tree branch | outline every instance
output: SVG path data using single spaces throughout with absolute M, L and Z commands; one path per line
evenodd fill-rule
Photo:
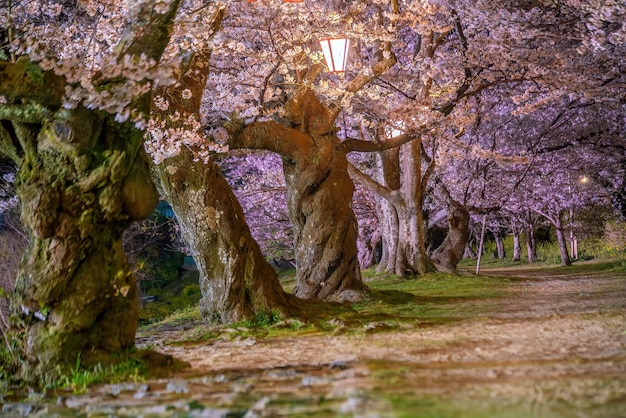
M 0 61 L 0 95 L 4 95 L 9 102 L 14 102 L 25 99 L 35 101 L 44 106 L 59 106 L 61 105 L 66 83 L 64 77 L 58 76 L 51 72 L 45 71 L 40 67 L 24 58 L 20 58 L 17 62 Z
M 361 171 L 352 164 L 348 162 L 348 172 L 351 177 L 360 184 L 381 197 L 391 202 L 395 198 L 396 194 L 393 190 L 379 183 L 374 180 L 369 176 Z
M 367 141 L 350 138 L 348 138 L 341 143 L 342 149 L 347 153 L 355 151 L 356 152 L 372 152 L 383 151 L 399 147 L 417 138 L 415 135 L 405 133 L 382 142 L 377 142 Z
M 53 119 L 53 112 L 37 103 L 27 103 L 25 104 L 0 104 L 0 120 L 10 120 L 14 122 L 23 123 L 41 124 L 45 120 Z
M 14 144 L 10 134 L 0 123 L 0 156 L 5 156 L 9 158 L 18 164 L 18 166 L 21 165 L 22 159 L 19 154 L 17 149 Z
M 117 46 L 115 51 L 120 61 L 124 55 L 145 55 L 153 59 L 158 62 L 170 39 L 176 14 L 181 0 L 173 0 L 171 3 L 167 12 L 162 14 L 154 12 L 154 5 L 150 2 L 143 2 L 142 9 L 138 13 L 138 18 L 136 23 L 128 26 L 128 29 Z
M 260 149 L 274 152 L 288 159 L 292 159 L 296 153 L 300 152 L 313 146 L 312 140 L 309 135 L 299 130 L 287 127 L 278 123 L 272 121 L 262 122 L 257 122 L 244 126 L 241 121 L 233 121 L 224 125 L 229 134 L 228 145 L 234 149 Z

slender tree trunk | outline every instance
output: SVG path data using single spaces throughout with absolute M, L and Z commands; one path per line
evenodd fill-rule
M 110 361 L 110 355 L 133 346 L 138 317 L 137 287 L 122 248 L 122 233 L 131 221 L 145 218 L 155 207 L 158 195 L 151 182 L 144 153 L 141 148 L 142 133 L 80 107 L 73 111 L 62 110 L 52 123 L 43 127 L 36 138 L 39 150 L 38 159 L 32 164 L 25 163 L 20 168 L 17 189 L 22 206 L 22 218 L 30 233 L 30 244 L 20 266 L 12 299 L 12 330 L 24 334 L 24 372 L 31 376 L 44 377 L 57 372 L 57 364 L 62 368 L 74 364 L 79 354 L 84 365 Z M 35 132 L 26 133 L 27 128 L 16 126 L 16 131 L 26 135 L 35 136 Z M 67 143 L 64 133 L 72 131 L 75 136 Z
M 494 233 L 495 244 L 496 242 L 497 255 L 498 259 L 502 260 L 506 258 L 506 254 L 503 240 L 502 236 L 499 232 L 495 232 L 497 233 Z
M 477 254 L 477 260 L 475 274 L 479 274 L 480 269 L 480 265 L 483 253 L 484 247 L 484 241 L 487 215 L 483 215 L 483 219 L 482 222 L 480 239 Z
M 202 294 L 200 305 L 202 316 L 212 322 L 230 323 L 253 317 L 258 312 L 277 311 L 289 317 L 296 311 L 291 296 L 283 292 L 276 274 L 264 257 L 258 245 L 251 235 L 244 218 L 243 210 L 218 167 L 211 160 L 207 163 L 195 162 L 191 151 L 184 148 L 178 156 L 167 159 L 159 165 L 154 167 L 161 187 L 175 213 L 186 241 L 190 247 L 200 274 L 200 286 Z
M 525 231 L 526 233 L 527 255 L 528 261 L 530 263 L 536 261 L 537 256 L 536 251 L 536 247 L 534 231 L 534 227 L 531 225 L 527 226 Z
M 465 246 L 464 251 L 463 257 L 465 258 L 472 259 L 476 258 L 477 256 L 473 249 L 472 250 L 472 246 L 471 242 L 468 241 Z
M 561 258 L 561 266 L 571 266 L 571 261 L 568 253 L 567 246 L 567 242 L 563 228 L 562 214 L 558 214 L 555 218 L 555 222 L 554 222 L 556 230 L 556 236 Z
M 512 226 L 511 228 L 513 236 L 513 256 L 512 261 L 516 262 L 521 260 L 521 253 L 520 234 L 520 230 L 515 224 L 515 222 L 512 222 Z

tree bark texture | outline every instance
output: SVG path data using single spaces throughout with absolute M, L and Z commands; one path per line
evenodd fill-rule
M 513 236 L 513 257 L 512 261 L 516 262 L 521 260 L 521 249 L 520 238 L 521 230 L 513 223 L 511 228 Z
M 211 322 L 229 323 L 252 318 L 259 312 L 277 311 L 286 316 L 292 315 L 295 307 L 291 296 L 283 292 L 275 272 L 264 258 L 260 248 L 252 237 L 245 221 L 243 211 L 232 190 L 214 161 L 202 162 L 187 147 L 183 147 L 177 156 L 166 159 L 159 165 L 153 165 L 153 172 L 163 194 L 172 206 L 199 271 L 199 282 L 202 295 L 199 307 L 204 318 Z M 183 128 L 188 115 L 199 120 L 200 106 L 209 71 L 210 47 L 188 55 L 182 62 L 179 82 L 157 92 L 169 101 L 168 112 L 160 111 L 153 113 L 168 121 L 168 125 Z M 219 29 L 223 15 L 223 8 L 216 12 L 211 29 L 213 33 Z M 166 118 L 175 111 L 185 116 L 174 122 Z M 182 93 L 186 88 L 193 92 L 191 98 L 181 101 Z
M 388 151 L 380 155 L 383 162 L 384 184 L 379 183 L 353 166 L 350 166 L 350 174 L 371 191 L 389 202 L 389 206 L 381 205 L 383 215 L 380 219 L 384 245 L 383 262 L 381 269 L 388 271 L 395 270 L 397 275 L 402 276 L 406 271 L 424 273 L 436 271 L 436 267 L 426 253 L 425 238 L 426 223 L 423 214 L 424 186 L 428 179 L 422 172 L 421 160 L 417 163 L 414 158 L 421 158 L 421 144 L 415 140 L 405 145 L 406 149 L 392 153 Z M 387 167 L 396 167 L 387 173 Z M 403 178 L 402 185 L 399 179 Z
M 567 247 L 567 243 L 564 231 L 562 219 L 562 215 L 560 212 L 556 217 L 555 215 L 554 223 L 556 231 L 556 236 L 560 254 L 561 262 L 561 266 L 571 266 L 571 260 L 568 253 Z
M 379 203 L 378 210 L 380 223 L 382 242 L 382 256 L 377 271 L 379 273 L 385 272 L 386 273 L 392 272 L 401 277 L 404 273 L 404 260 L 399 249 L 399 221 L 397 211 L 394 205 L 384 198 L 378 198 Z
M 401 156 L 401 163 L 404 180 L 402 185 L 403 197 L 394 202 L 398 213 L 400 229 L 400 244 L 407 268 L 421 274 L 436 271 L 436 267 L 426 252 L 426 228 L 423 213 L 423 204 L 427 179 L 423 177 L 421 147 L 421 142 L 416 140 L 407 144 L 406 150 Z
M 11 302 L 11 332 L 23 336 L 21 348 L 23 378 L 40 382 L 76 366 L 78 357 L 82 365 L 114 361 L 112 354 L 133 346 L 138 317 L 137 287 L 122 248 L 122 232 L 134 220 L 143 219 L 152 212 L 158 199 L 142 147 L 143 135 L 132 122 L 116 123 L 112 115 L 84 108 L 79 104 L 72 110 L 62 108 L 62 99 L 68 82 L 62 77 L 46 71 L 22 56 L 17 62 L 0 61 L 0 94 L 6 98 L 0 109 L 3 113 L 0 140 L 8 141 L 15 148 L 19 166 L 17 191 L 21 204 L 23 221 L 29 230 L 30 244 L 21 262 Z M 158 61 L 169 40 L 180 0 L 173 0 L 166 13 L 154 14 L 152 4 L 142 4 L 134 24 L 123 33 L 118 44 L 118 60 L 143 55 Z M 151 91 L 132 98 L 127 108 L 135 117 L 150 113 Z M 125 80 L 97 80 L 112 85 Z
M 496 231 L 494 234 L 494 238 L 496 245 L 497 258 L 501 260 L 505 259 L 506 257 L 506 253 L 502 236 L 500 232 Z
M 537 258 L 535 237 L 534 228 L 531 224 L 525 228 L 526 235 L 527 253 L 528 262 L 530 263 L 535 262 Z
M 394 272 L 397 276 L 402 277 L 405 271 L 404 258 L 399 243 L 399 221 L 397 208 L 393 203 L 396 199 L 389 200 L 389 196 L 379 196 L 379 218 L 381 227 L 383 250 L 383 256 L 381 260 L 377 271 L 382 272 Z M 400 147 L 377 153 L 377 157 L 378 164 L 382 173 L 382 183 L 392 191 L 398 191 L 401 187 L 401 173 L 399 159 Z M 395 192 L 394 197 L 399 193 Z
M 273 122 L 254 123 L 245 127 L 230 125 L 229 130 L 231 137 L 229 144 L 236 148 L 264 149 L 278 153 L 283 159 L 283 169 L 287 187 L 287 197 L 288 213 L 294 229 L 296 269 L 296 286 L 293 294 L 302 299 L 316 298 L 328 300 L 344 300 L 356 297 L 355 293 L 365 288 L 361 279 L 356 242 L 358 229 L 351 204 L 354 191 L 354 184 L 348 174 L 346 155 L 336 135 L 329 114 L 311 90 L 306 89 L 297 93 L 287 102 L 285 117 L 290 127 Z
M 252 318 L 256 313 L 275 311 L 290 317 L 295 309 L 293 297 L 283 292 L 276 273 L 265 259 L 258 245 L 251 235 L 244 218 L 243 210 L 215 162 L 194 161 L 194 157 L 189 149 L 183 148 L 178 156 L 167 159 L 154 169 L 163 192 L 172 206 L 199 271 L 202 296 L 200 307 L 203 317 L 212 322 L 230 323 Z
M 137 287 L 122 248 L 122 233 L 131 221 L 143 219 L 150 214 L 157 202 L 158 195 L 151 182 L 146 159 L 141 146 L 143 136 L 130 125 L 120 125 L 94 111 L 78 108 L 74 110 L 60 110 L 54 119 L 39 126 L 14 124 L 14 132 L 25 142 L 32 141 L 38 152 L 36 158 L 20 167 L 17 188 L 22 207 L 22 219 L 30 231 L 30 244 L 20 265 L 12 300 L 12 329 L 24 335 L 25 372 L 30 376 L 44 376 L 60 367 L 72 365 L 80 354 L 82 365 L 111 360 L 109 354 L 133 347 L 138 317 Z
M 466 208 L 458 202 L 451 200 L 448 206 L 448 231 L 444 240 L 440 246 L 432 253 L 431 257 L 433 261 L 447 270 L 455 270 L 463 255 L 469 236 L 469 229 L 470 215 Z

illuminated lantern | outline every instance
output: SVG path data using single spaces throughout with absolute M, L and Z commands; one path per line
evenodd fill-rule
M 406 133 L 407 127 L 406 123 L 402 121 L 397 121 L 391 123 L 385 127 L 385 131 L 386 137 L 392 139 Z
M 328 38 L 320 40 L 320 44 L 326 61 L 329 72 L 341 72 L 345 71 L 348 56 L 348 52 L 350 44 L 350 40 L 347 38 Z

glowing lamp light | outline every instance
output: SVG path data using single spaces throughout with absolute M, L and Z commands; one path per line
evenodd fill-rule
M 398 123 L 394 123 L 385 127 L 385 132 L 388 138 L 395 138 L 405 133 L 406 129 L 406 125 L 403 121 Z
M 345 71 L 348 56 L 348 52 L 350 45 L 350 40 L 347 38 L 328 38 L 320 40 L 320 44 L 324 55 L 329 72 L 341 72 Z

